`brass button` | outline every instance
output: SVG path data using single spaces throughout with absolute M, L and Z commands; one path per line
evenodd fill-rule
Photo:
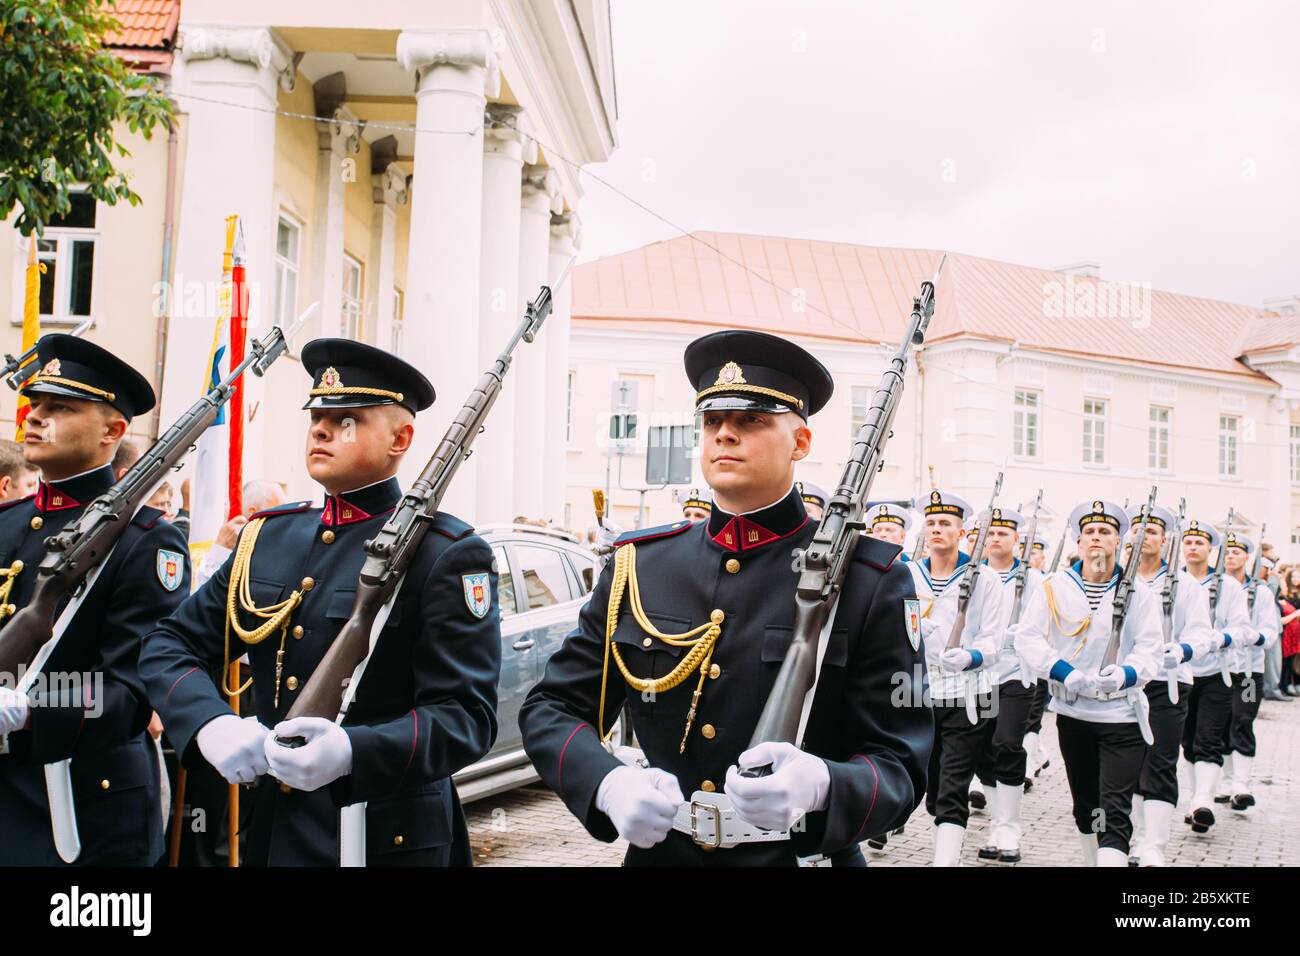
M 734 558 L 726 560 L 725 568 L 728 573 L 735 574 L 740 570 L 740 562 Z
M 10 571 L 14 574 L 20 573 L 25 568 L 24 562 L 20 560 L 16 560 L 12 563 Z
M 107 778 L 100 781 L 100 786 L 102 790 L 106 790 L 110 789 L 110 782 Z
M 34 530 L 39 530 L 43 525 L 43 518 L 39 516 L 33 516 L 30 522 L 30 527 Z
M 329 544 L 335 540 L 335 533 L 331 530 L 325 530 L 321 536 L 322 543 Z
M 721 667 L 715 663 L 710 666 L 709 676 L 712 680 L 718 678 L 721 672 Z
M 710 740 L 716 736 L 716 730 L 714 726 L 710 724 L 704 724 L 701 728 L 701 733 L 704 738 Z
M 720 609 L 714 609 L 711 613 L 711 622 L 716 625 L 723 623 L 725 617 L 724 612 Z
M 301 639 L 305 633 L 304 628 L 300 625 L 295 625 L 292 631 L 292 633 L 295 639 Z
M 643 646 L 647 648 L 651 647 L 653 643 L 652 639 L 647 637 L 643 641 Z
M 716 791 L 716 785 L 710 780 L 704 780 L 701 784 L 701 790 L 712 793 Z
M 297 689 L 299 682 L 296 676 L 289 676 L 284 684 L 289 691 L 293 691 Z
M 279 788 L 282 793 L 287 794 L 291 792 L 292 788 L 288 784 L 284 783 L 280 783 Z
M 398 835 L 394 837 L 393 842 L 395 846 L 399 846 L 403 845 L 404 841 L 404 837 L 402 835 Z
M 311 590 L 315 584 L 314 579 L 310 577 L 304 577 L 301 582 L 301 590 L 305 592 Z

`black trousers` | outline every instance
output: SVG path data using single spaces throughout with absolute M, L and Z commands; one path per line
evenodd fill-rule
M 1195 677 L 1188 703 L 1188 712 L 1184 725 L 1182 742 L 1184 757 L 1191 762 L 1208 762 L 1223 766 L 1223 741 L 1231 714 L 1232 689 L 1223 683 L 1221 675 L 1216 673 L 1205 677 Z
M 1076 829 L 1082 834 L 1097 833 L 1099 847 L 1108 847 L 1128 853 L 1132 831 L 1130 815 L 1132 797 L 1138 786 L 1146 746 L 1136 723 L 1104 723 L 1085 721 L 1057 714 L 1058 739 L 1071 792 Z
M 1254 757 L 1256 752 L 1256 742 L 1253 725 L 1260 708 L 1263 682 L 1263 672 L 1248 674 L 1234 673 L 1231 691 L 1230 716 L 1225 730 L 1223 754 L 1237 753 L 1249 757 Z
M 1029 712 L 1026 733 L 1041 733 L 1042 715 L 1043 715 L 1048 697 L 1048 681 L 1040 679 L 1034 689 L 1034 696 Z
M 968 790 L 977 765 L 988 725 L 993 721 L 985 700 L 977 708 L 977 723 L 972 725 L 961 700 L 934 700 L 932 704 L 935 721 L 935 739 L 930 760 L 926 794 L 926 809 L 937 823 L 954 823 L 965 828 L 969 815 Z
M 1015 786 L 1023 785 L 1026 774 L 1027 755 L 1023 743 L 1037 689 L 1033 683 L 1027 688 L 1016 678 L 998 685 L 997 716 L 988 720 L 984 742 L 977 767 L 977 774 L 982 784 L 989 787 L 997 783 Z
M 1167 682 L 1162 680 L 1148 682 L 1145 689 L 1150 705 L 1149 719 L 1154 742 L 1145 752 L 1137 793 L 1147 799 L 1161 801 L 1176 805 L 1178 801 L 1177 769 L 1179 748 L 1189 707 L 1189 701 L 1193 688 L 1191 684 L 1179 682 L 1179 700 L 1177 704 L 1170 703 Z

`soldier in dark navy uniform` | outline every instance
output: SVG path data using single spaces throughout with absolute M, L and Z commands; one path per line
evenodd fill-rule
M 375 536 L 403 494 L 394 475 L 413 438 L 415 414 L 433 404 L 433 387 L 414 367 L 376 348 L 343 339 L 321 339 L 303 347 L 303 364 L 313 374 L 306 468 L 326 492 L 323 508 L 300 501 L 254 515 L 243 529 L 235 553 L 175 614 L 161 622 L 146 640 L 140 666 L 169 738 L 186 763 L 204 758 L 231 783 L 257 783 L 256 805 L 245 857 L 251 865 L 338 865 L 340 807 L 364 802 L 368 865 L 470 865 L 467 828 L 450 776 L 488 753 L 496 737 L 496 690 L 501 662 L 496 574 L 490 547 L 463 521 L 440 511 L 410 566 L 343 725 L 324 718 L 284 718 L 352 611 L 366 540 Z M 240 719 L 208 674 L 247 651 L 256 692 L 256 714 Z M 307 745 L 289 749 L 274 737 L 306 737 Z
M 794 482 L 794 465 L 808 454 L 812 437 L 806 418 L 827 403 L 833 387 L 829 372 L 806 351 L 773 335 L 727 331 L 706 336 L 689 345 L 684 359 L 702 421 L 702 469 L 715 497 L 708 522 L 683 522 L 624 534 L 580 618 L 579 628 L 550 659 L 545 675 L 528 696 L 519 716 L 526 750 L 544 780 L 595 838 L 629 840 L 628 865 L 795 865 L 800 858 L 827 857 L 836 865 L 863 865 L 858 841 L 906 821 L 924 794 L 933 723 L 923 699 L 924 679 L 912 581 L 893 544 L 861 536 L 833 622 L 801 747 L 769 742 L 749 749 L 750 738 L 792 638 L 796 587 L 790 552 L 808 546 L 815 529 Z M 602 745 L 626 700 L 632 712 L 644 764 L 624 765 Z M 769 776 L 742 779 L 738 768 L 772 764 Z
M 157 509 L 144 507 L 132 518 L 45 665 L 28 695 L 16 691 L 10 674 L 0 692 L 0 833 L 0 865 L 62 865 L 53 842 L 44 766 L 70 758 L 75 812 L 81 847 L 78 865 L 153 865 L 164 851 L 159 768 L 155 747 L 146 730 L 152 712 L 136 665 L 141 636 L 182 601 L 190 586 L 186 542 Z M 89 503 L 116 483 L 111 461 L 132 417 L 150 411 L 156 400 L 144 377 L 100 346 L 68 335 L 52 333 L 38 341 L 40 370 L 22 390 L 32 403 L 25 425 L 24 458 L 44 473 L 35 495 L 0 505 L 0 628 L 31 599 L 46 539 L 78 519 Z

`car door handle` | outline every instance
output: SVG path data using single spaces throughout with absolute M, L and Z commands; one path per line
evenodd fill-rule
M 524 651 L 533 648 L 535 645 L 535 640 L 531 638 L 525 638 L 512 643 L 512 648 L 517 651 Z

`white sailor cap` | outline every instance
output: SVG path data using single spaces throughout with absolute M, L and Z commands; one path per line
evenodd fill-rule
M 864 520 L 869 531 L 878 523 L 891 523 L 900 525 L 905 531 L 909 530 L 913 522 L 910 511 L 887 502 L 883 502 L 873 506 L 866 512 Z
M 962 521 L 974 512 L 973 506 L 958 496 L 935 490 L 919 496 L 914 500 L 914 509 L 923 516 L 934 514 L 948 514 Z
M 987 521 L 989 527 L 1004 527 L 1018 532 L 1025 519 L 1023 515 L 1016 511 L 999 507 L 982 510 L 977 516 L 967 521 L 967 530 L 976 530 Z
M 1113 502 L 1100 499 L 1082 502 L 1071 511 L 1068 521 L 1068 526 L 1074 539 L 1078 539 L 1084 527 L 1093 523 L 1102 523 L 1110 526 L 1116 530 L 1122 538 L 1127 533 L 1129 526 L 1129 519 L 1123 508 Z
M 1166 532 L 1173 528 L 1177 522 L 1177 516 L 1169 510 L 1159 505 L 1154 505 L 1147 521 Z M 1129 519 L 1131 528 L 1136 529 L 1140 522 L 1145 503 L 1130 506 L 1126 512 Z
M 1182 538 L 1195 537 L 1200 537 L 1207 540 L 1211 549 L 1218 548 L 1222 537 L 1211 522 L 1205 522 L 1191 517 L 1183 528 Z
M 1050 543 L 1046 535 L 1039 532 L 1036 532 L 1032 548 L 1046 552 Z
M 1254 553 L 1254 542 L 1248 537 L 1238 532 L 1229 530 L 1224 537 L 1223 543 L 1225 547 L 1231 548 L 1235 547 L 1245 551 L 1248 555 Z

